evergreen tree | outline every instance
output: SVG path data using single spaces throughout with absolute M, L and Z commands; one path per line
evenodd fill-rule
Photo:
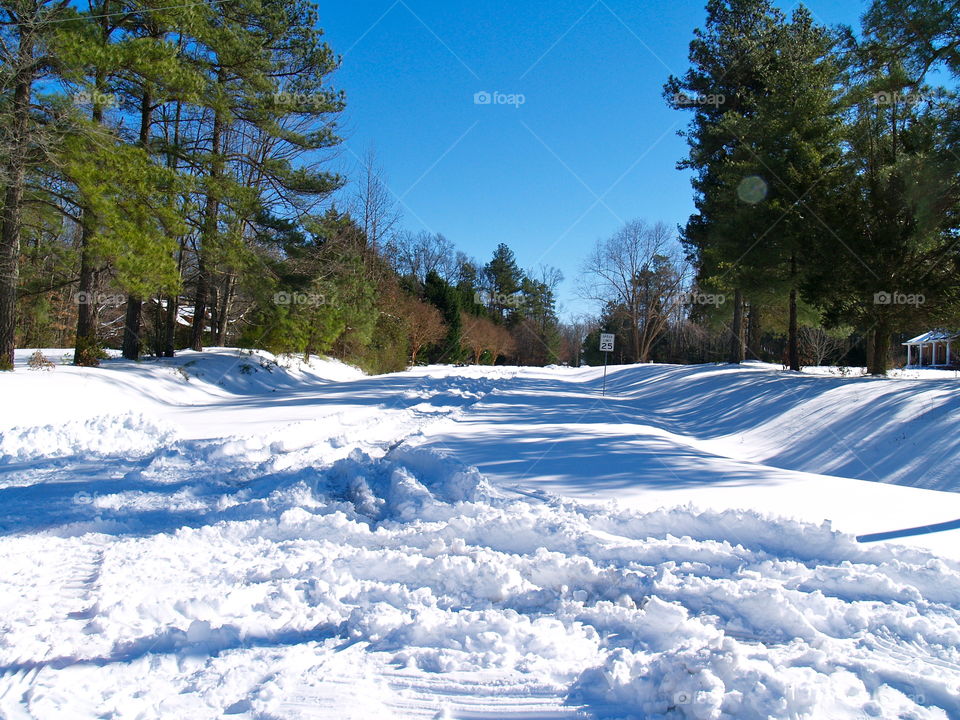
M 35 111 L 35 96 L 41 84 L 54 73 L 55 63 L 51 51 L 55 47 L 62 21 L 75 12 L 65 0 L 11 0 L 0 7 L 3 22 L 0 26 L 0 93 L 0 179 L 3 185 L 2 204 L 0 208 L 0 370 L 13 370 L 17 313 L 17 296 L 20 274 L 20 260 L 26 185 L 34 169 L 52 149 L 48 144 L 52 139 L 48 133 L 51 110 L 49 103 L 40 105 L 40 111 Z
M 797 323 L 799 289 L 803 276 L 806 246 L 815 235 L 832 234 L 818 209 L 839 175 L 834 171 L 840 155 L 841 117 L 836 97 L 839 72 L 832 49 L 835 39 L 823 28 L 816 26 L 805 8 L 797 9 L 789 22 L 765 0 L 735 0 L 708 3 L 707 31 L 699 31 L 690 49 L 691 69 L 683 79 L 671 78 L 666 87 L 668 100 L 675 108 L 690 107 L 690 98 L 708 99 L 695 104 L 696 112 L 688 137 L 692 153 L 680 166 L 697 170 L 694 184 L 698 213 L 689 220 L 682 236 L 699 268 L 698 286 L 734 295 L 731 361 L 743 359 L 743 304 L 778 285 L 789 306 L 788 343 L 791 369 L 799 370 Z
M 513 252 L 505 243 L 500 243 L 494 252 L 492 258 L 484 268 L 484 276 L 486 280 L 489 294 L 488 305 L 489 311 L 501 322 L 507 319 L 515 304 L 510 301 L 519 291 L 523 277 L 523 273 L 517 263 Z
M 901 51 L 869 37 L 858 49 L 861 77 L 849 93 L 850 111 L 842 179 L 828 209 L 831 224 L 837 231 L 836 243 L 823 240 L 815 245 L 816 263 L 806 291 L 824 311 L 831 325 L 851 324 L 872 339 L 867 360 L 871 374 L 884 374 L 889 366 L 891 334 L 897 329 L 926 320 L 954 316 L 958 297 L 956 237 L 960 231 L 960 215 L 955 211 L 960 203 L 960 163 L 951 146 L 952 117 L 931 88 L 914 83 L 899 55 Z M 846 252 L 838 252 L 838 242 Z
M 456 289 L 445 280 L 436 271 L 432 271 L 427 274 L 424 286 L 424 298 L 439 310 L 447 329 L 444 339 L 438 343 L 430 354 L 430 362 L 436 362 L 455 363 L 460 361 L 463 356 L 463 351 L 461 346 L 463 326 L 462 322 L 460 301 Z

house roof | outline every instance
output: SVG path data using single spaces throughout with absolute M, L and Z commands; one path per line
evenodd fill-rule
M 908 345 L 935 342 L 945 342 L 949 340 L 954 340 L 960 337 L 960 333 L 956 332 L 941 330 L 932 330 L 915 337 L 901 344 Z

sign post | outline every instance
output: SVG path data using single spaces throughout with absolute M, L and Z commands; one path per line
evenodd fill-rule
M 603 384 L 602 395 L 605 396 L 605 386 L 607 369 L 607 365 L 609 353 L 614 350 L 615 336 L 613 333 L 600 333 L 600 343 L 599 347 L 600 351 L 604 352 L 605 360 L 604 367 Z

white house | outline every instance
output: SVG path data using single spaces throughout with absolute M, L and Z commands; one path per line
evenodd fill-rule
M 932 330 L 902 343 L 907 349 L 907 368 L 932 367 L 945 367 L 957 365 L 960 358 L 952 352 L 952 344 L 960 338 L 960 333 L 941 330 Z

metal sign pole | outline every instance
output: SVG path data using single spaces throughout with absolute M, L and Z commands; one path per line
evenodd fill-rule
M 607 370 L 607 364 L 609 352 L 605 352 L 605 359 L 604 370 L 603 381 L 602 396 L 605 396 L 605 385 Z

